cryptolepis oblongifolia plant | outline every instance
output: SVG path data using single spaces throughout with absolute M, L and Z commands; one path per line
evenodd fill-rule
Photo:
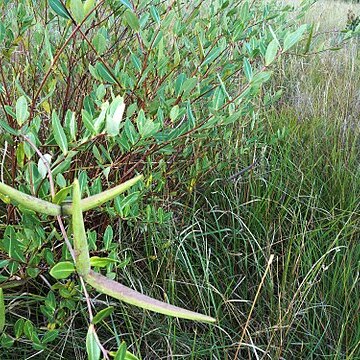
M 125 302 L 139 307 L 145 309 L 171 316 L 192 320 L 212 323 L 216 321 L 214 318 L 184 309 L 169 304 L 146 296 L 100 274 L 95 272 L 91 269 L 88 243 L 86 235 L 83 217 L 83 211 L 89 210 L 95 208 L 119 195 L 143 178 L 142 174 L 114 188 L 81 200 L 81 195 L 79 183 L 77 179 L 75 179 L 72 186 L 73 190 L 73 196 L 72 203 L 64 205 L 54 204 L 23 193 L 7 185 L 0 183 L 0 192 L 24 207 L 46 215 L 60 216 L 65 214 L 71 215 L 72 223 L 76 272 L 89 284 L 98 291 Z M 69 276 L 75 269 L 70 262 L 64 262 L 56 264 L 51 271 L 51 274 L 58 279 Z
M 73 194 L 71 204 L 54 204 L 23 193 L 5 184 L 0 183 L 0 192 L 23 207 L 43 214 L 56 216 L 71 215 L 72 223 L 73 241 L 74 249 L 70 249 L 74 256 L 75 268 L 71 262 L 61 262 L 55 265 L 50 272 L 52 276 L 57 279 L 66 278 L 75 271 L 87 283 L 100 292 L 117 299 L 141 308 L 171 316 L 197 321 L 212 323 L 216 321 L 214 318 L 184 309 L 155 299 L 133 290 L 92 270 L 88 244 L 83 217 L 83 211 L 93 209 L 121 194 L 142 179 L 143 175 L 139 175 L 111 189 L 90 197 L 81 200 L 79 181 L 75 179 L 72 186 Z M 100 352 L 101 345 L 96 334 L 93 324 L 91 324 L 87 336 L 87 349 L 89 358 L 93 357 L 95 353 Z
M 192 319 L 194 314 L 164 305 L 128 290 L 113 281 L 120 262 L 121 246 L 137 251 L 128 238 L 121 245 L 112 241 L 114 219 L 121 218 L 126 229 L 134 229 L 143 235 L 145 253 L 150 248 L 149 235 L 172 222 L 173 206 L 185 191 L 192 192 L 205 174 L 212 169 L 224 172 L 228 162 L 223 160 L 222 145 L 248 125 L 255 129 L 259 104 L 272 104 L 282 93 L 270 90 L 270 78 L 284 53 L 295 50 L 295 45 L 306 35 L 306 26 L 298 28 L 287 20 L 289 11 L 276 5 L 274 1 L 228 0 L 196 1 L 62 0 L 36 1 L 0 1 L 0 105 L 1 191 L 0 216 L 6 218 L 0 249 L 5 258 L 1 273 L 4 289 L 32 281 L 41 289 L 44 269 L 51 268 L 51 274 L 58 278 L 76 271 L 81 279 L 102 292 L 146 308 Z M 40 290 L 33 307 L 34 323 L 11 322 L 4 341 L 10 350 L 12 346 L 11 330 L 15 323 L 19 338 L 25 337 L 23 329 L 34 328 L 26 335 L 37 350 L 53 351 L 64 327 L 78 302 L 78 285 L 69 278 L 69 286 L 59 281 L 45 294 Z M 107 255 L 107 279 L 89 269 L 97 269 L 104 260 L 90 257 L 86 247 L 81 213 L 96 207 L 113 198 L 115 202 L 102 207 L 102 215 L 108 225 L 105 230 L 96 226 L 86 232 L 90 250 Z M 71 220 L 70 233 L 74 236 L 73 263 L 65 246 L 54 253 L 54 242 L 65 237 L 61 238 L 49 219 L 38 213 Z M 142 185 L 134 184 L 125 196 L 115 185 L 135 174 L 144 174 L 146 180 Z M 89 329 L 88 354 L 96 338 L 93 326 L 100 319 L 96 314 Z M 203 295 L 212 298 L 210 286 L 191 299 L 194 306 Z M 75 198 L 77 185 L 71 184 L 76 175 L 83 199 Z M 48 172 L 44 162 L 29 141 L 40 149 L 49 166 Z M 147 275 L 150 281 L 156 263 L 149 261 Z M 41 329 L 38 314 L 50 325 L 48 330 Z M 165 192 L 169 195 L 169 207 L 162 206 Z M 47 202 L 51 187 L 51 176 L 54 184 L 51 202 Z M 247 142 L 244 138 L 242 154 L 249 153 Z M 213 321 L 210 317 L 195 316 L 198 320 Z M 88 214 L 88 223 L 90 228 L 92 214 Z M 149 260 L 153 254 L 143 253 Z M 15 210 L 12 201 L 20 205 Z

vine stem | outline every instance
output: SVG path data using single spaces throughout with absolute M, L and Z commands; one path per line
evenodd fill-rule
M 5 140 L 4 144 L 3 155 L 1 163 L 1 182 L 4 183 L 4 166 L 6 157 L 7 149 L 8 144 L 6 140 Z

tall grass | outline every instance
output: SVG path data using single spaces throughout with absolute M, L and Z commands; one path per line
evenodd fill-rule
M 359 134 L 354 132 L 342 133 L 338 123 L 314 119 L 299 122 L 294 113 L 271 114 L 266 118 L 269 134 L 284 128 L 285 137 L 267 148 L 261 161 L 253 170 L 234 182 L 227 181 L 221 173 L 214 172 L 207 185 L 193 191 L 186 203 L 171 204 L 177 220 L 170 226 L 153 229 L 146 235 L 119 227 L 123 238 L 132 239 L 131 243 L 137 258 L 142 260 L 127 269 L 128 280 L 139 278 L 144 287 L 158 297 L 166 293 L 172 302 L 193 308 L 211 308 L 219 320 L 219 325 L 208 329 L 200 325 L 196 326 L 152 315 L 137 322 L 131 321 L 131 341 L 135 347 L 141 349 L 146 359 L 186 358 L 201 359 L 233 359 L 240 336 L 251 308 L 270 254 L 275 254 L 275 260 L 261 289 L 241 347 L 239 359 L 254 359 L 258 358 L 287 359 L 357 359 L 359 354 L 359 270 L 360 250 L 358 245 L 360 225 Z M 139 319 L 137 314 L 126 308 L 126 317 Z M 143 267 L 150 270 L 150 277 L 141 270 Z M 131 245 L 125 242 L 124 248 Z

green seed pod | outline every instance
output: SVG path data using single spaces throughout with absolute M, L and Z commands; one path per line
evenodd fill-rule
M 85 277 L 89 273 L 90 269 L 90 263 L 89 252 L 85 229 L 81 207 L 81 195 L 79 183 L 77 179 L 75 179 L 73 185 L 73 192 L 72 215 L 72 221 L 74 241 L 74 246 L 76 267 L 78 274 Z
M 142 308 L 167 315 L 196 321 L 212 323 L 217 322 L 214 318 L 194 312 L 157 300 L 133 290 L 121 284 L 91 270 L 85 278 L 86 282 L 96 289 L 98 291 L 125 302 L 136 306 Z
M 19 191 L 5 184 L 0 182 L 0 192 L 5 195 L 9 197 L 11 200 L 15 201 L 25 208 L 32 210 L 36 212 L 48 215 L 56 216 L 61 215 L 61 208 L 59 205 L 48 202 L 37 198 Z

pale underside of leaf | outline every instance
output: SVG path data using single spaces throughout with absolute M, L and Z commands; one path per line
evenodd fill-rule
M 125 302 L 148 310 L 171 316 L 192 320 L 212 323 L 216 321 L 214 318 L 194 312 L 157 300 L 133 290 L 121 284 L 91 270 L 85 278 L 86 282 L 96 289 L 98 291 Z

